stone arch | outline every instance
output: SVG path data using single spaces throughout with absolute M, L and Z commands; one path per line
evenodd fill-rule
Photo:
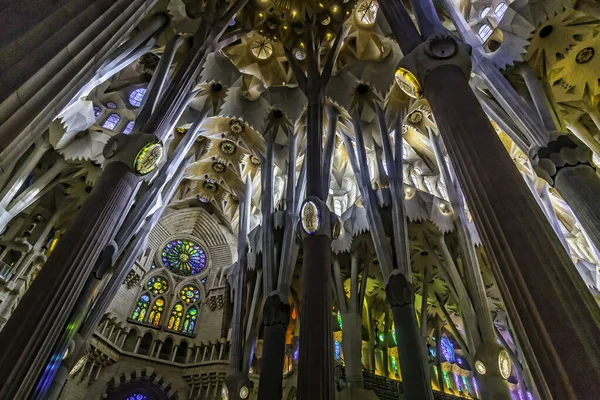
M 152 333 L 150 332 L 146 332 L 142 338 L 140 345 L 137 352 L 139 354 L 150 356 L 151 356 L 152 346 L 154 342 L 154 338 Z
M 158 358 L 168 360 L 170 361 L 171 356 L 174 345 L 174 341 L 172 336 L 170 335 L 165 338 L 161 347 L 160 353 L 158 354 Z
M 134 352 L 137 341 L 139 336 L 137 330 L 134 328 L 129 331 L 124 342 L 123 349 L 125 351 Z
M 152 368 L 143 368 L 126 373 L 119 376 L 113 376 L 108 383 L 103 398 L 110 400 L 119 400 L 126 399 L 130 396 L 135 393 L 146 395 L 149 399 L 158 400 L 178 400 L 179 398 L 176 390 L 172 388 L 171 384 L 167 382 L 163 376 Z

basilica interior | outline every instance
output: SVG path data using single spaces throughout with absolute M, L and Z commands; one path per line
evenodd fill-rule
M 394 399 L 417 400 L 591 400 L 600 398 L 600 165 L 600 2 L 592 0 L 21 0 L 0 8 L 0 361 L 0 399 L 106 400 L 273 400 Z

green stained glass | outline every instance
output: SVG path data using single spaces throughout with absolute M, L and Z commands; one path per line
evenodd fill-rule
M 149 279 L 146 285 L 148 290 L 154 294 L 162 294 L 166 292 L 169 288 L 167 280 L 163 277 L 159 276 L 156 276 Z
M 168 243 L 163 250 L 162 255 L 162 261 L 165 266 L 166 267 L 176 274 L 185 276 L 194 275 L 202 271 L 206 264 L 206 255 L 203 249 L 192 241 L 186 240 L 175 240 Z

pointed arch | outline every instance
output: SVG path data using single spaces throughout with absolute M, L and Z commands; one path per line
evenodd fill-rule
M 150 302 L 150 295 L 144 291 L 139 297 L 133 312 L 131 318 L 136 321 L 143 322 L 145 318 Z
M 157 298 L 156 299 L 153 304 L 149 314 L 147 322 L 150 324 L 157 326 L 159 323 L 164 309 L 165 301 L 163 297 L 162 296 Z
M 198 308 L 194 305 L 189 307 L 186 313 L 185 320 L 184 320 L 182 332 L 184 333 L 193 334 L 195 327 L 197 319 L 198 313 Z
M 182 304 L 183 303 L 179 302 L 173 306 L 170 318 L 167 327 L 168 329 L 178 331 L 181 329 L 181 322 L 183 318 L 184 309 Z

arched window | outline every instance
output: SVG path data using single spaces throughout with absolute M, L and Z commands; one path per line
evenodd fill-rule
M 129 98 L 129 102 L 132 106 L 136 107 L 140 106 L 146 92 L 146 88 L 140 88 L 133 90 L 130 94 Z
M 502 19 L 505 14 L 508 7 L 506 3 L 499 3 L 495 8 L 494 12 L 496 15 L 498 19 Z
M 175 330 L 177 331 L 180 330 L 182 317 L 183 317 L 183 313 L 184 309 L 182 303 L 178 303 L 174 305 L 168 324 L 168 329 Z
M 115 113 L 111 113 L 105 121 L 102 127 L 113 130 L 116 126 L 120 120 L 120 116 Z
M 136 321 L 140 321 L 140 322 L 144 321 L 149 305 L 150 297 L 146 292 L 139 297 L 136 306 L 132 315 L 132 319 Z
M 158 297 L 154 302 L 149 315 L 148 320 L 147 322 L 152 324 L 156 326 L 159 324 L 161 318 L 165 303 L 164 299 L 162 297 Z
M 187 311 L 184 323 L 182 332 L 184 333 L 193 334 L 196 323 L 198 312 L 196 306 L 191 306 Z
M 123 132 L 124 134 L 128 134 L 132 132 L 134 125 L 134 121 L 130 121 L 126 126 Z
M 480 16 L 481 18 L 485 18 L 487 16 L 491 9 L 491 7 L 487 6 L 489 7 L 486 7 L 481 11 Z
M 478 35 L 482 41 L 483 42 L 487 41 L 487 39 L 491 36 L 492 32 L 492 28 L 487 24 L 485 24 L 480 27 L 478 31 Z

